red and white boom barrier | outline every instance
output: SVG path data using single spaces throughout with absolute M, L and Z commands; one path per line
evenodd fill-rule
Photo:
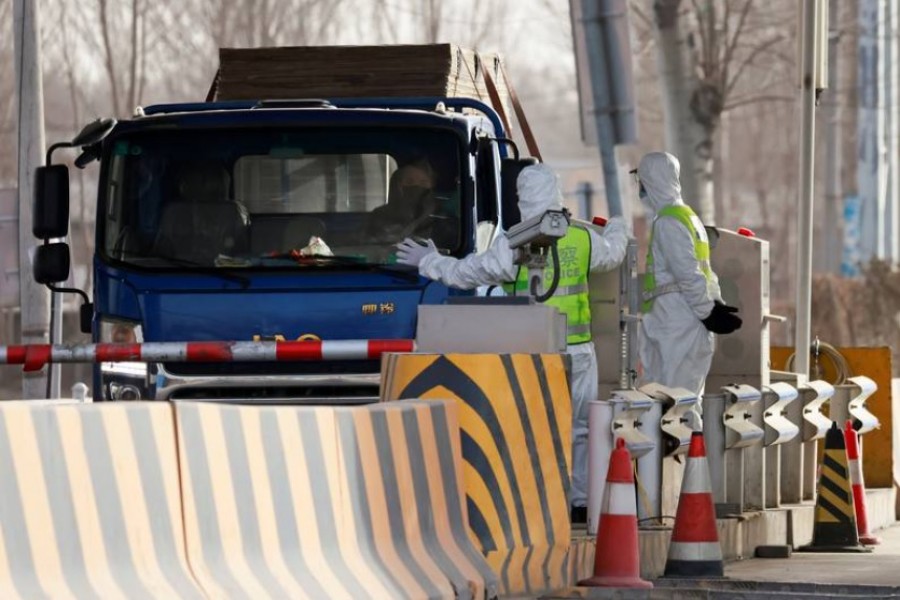
M 50 363 L 137 362 L 240 362 L 351 360 L 367 360 L 380 358 L 382 354 L 393 352 L 411 352 L 415 350 L 415 340 L 396 339 L 392 340 L 360 340 L 244 341 L 171 342 L 129 343 L 109 343 L 74 345 L 34 345 L 0 346 L 0 364 L 23 365 L 24 371 L 35 371 Z

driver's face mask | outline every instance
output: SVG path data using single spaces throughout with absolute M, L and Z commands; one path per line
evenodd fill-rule
M 411 214 L 419 214 L 430 208 L 429 197 L 430 199 L 431 189 L 427 187 L 416 185 L 407 185 L 399 188 L 398 200 L 398 208 L 407 211 Z

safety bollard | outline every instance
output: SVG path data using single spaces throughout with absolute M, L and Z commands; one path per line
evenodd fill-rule
M 764 482 L 765 508 L 778 508 L 781 504 L 781 495 L 782 445 L 794 439 L 799 433 L 799 426 L 788 419 L 786 414 L 789 406 L 797 400 L 798 390 L 785 382 L 776 382 L 762 388 L 764 435 L 763 443 L 765 448 L 765 469 Z
M 89 396 L 89 389 L 87 385 L 82 382 L 76 382 L 72 387 L 72 397 L 76 402 L 83 403 L 88 402 L 92 402 L 92 398 Z
M 862 459 L 858 433 L 853 428 L 852 420 L 846 420 L 844 432 L 848 463 L 849 477 L 852 491 L 859 541 L 866 545 L 877 545 L 881 543 L 880 538 L 872 534 L 869 529 L 867 503 L 862 465 Z

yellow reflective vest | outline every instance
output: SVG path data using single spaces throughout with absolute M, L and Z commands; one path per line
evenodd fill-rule
M 544 303 L 554 307 L 567 316 L 567 345 L 573 345 L 591 341 L 591 318 L 589 298 L 588 276 L 590 271 L 591 245 L 590 235 L 586 229 L 577 225 L 570 225 L 567 234 L 556 243 L 560 261 L 560 279 L 554 295 Z M 520 266 L 514 283 L 502 285 L 507 294 L 518 295 L 529 293 L 528 270 Z M 551 284 L 553 277 L 553 267 L 552 263 L 545 268 L 543 276 L 543 285 L 545 290 Z
M 712 272 L 710 264 L 710 247 L 704 226 L 693 210 L 688 205 L 671 205 L 665 207 L 658 212 L 653 226 L 660 217 L 671 217 L 676 219 L 691 232 L 694 242 L 694 251 L 702 272 L 708 282 L 712 276 Z M 650 243 L 646 263 L 646 270 L 643 281 L 642 311 L 646 313 L 652 309 L 653 300 L 657 297 L 664 294 L 679 291 L 678 283 L 673 283 L 657 287 L 654 272 L 653 241 L 653 228 L 651 229 Z

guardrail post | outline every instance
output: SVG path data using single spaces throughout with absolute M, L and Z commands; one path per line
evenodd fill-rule
M 803 446 L 802 457 L 802 499 L 809 500 L 814 499 L 817 483 L 817 445 L 819 439 L 823 439 L 831 424 L 831 420 L 822 413 L 822 407 L 835 393 L 834 386 L 824 381 L 817 380 L 806 383 L 798 389 L 803 403 L 802 414 L 804 421 L 802 427 Z
M 615 438 L 623 438 L 633 459 L 643 457 L 655 447 L 654 441 L 639 429 L 641 417 L 654 405 L 653 399 L 637 390 L 614 390 L 609 401 L 591 401 L 589 405 L 588 501 L 588 533 L 594 536 L 598 524 L 603 501 L 608 464 Z
M 781 474 L 782 466 L 781 445 L 795 438 L 799 432 L 799 426 L 788 419 L 787 414 L 787 408 L 794 403 L 798 395 L 798 391 L 792 386 L 783 382 L 776 382 L 762 388 L 763 404 L 763 408 L 765 459 L 766 468 L 765 473 L 765 508 L 778 508 L 781 504 Z
M 661 469 L 659 509 L 662 515 L 674 515 L 678 504 L 684 465 L 675 461 L 673 457 L 686 454 L 689 448 L 691 435 L 695 430 L 702 430 L 698 409 L 699 400 L 696 394 L 683 388 L 670 388 L 653 382 L 640 388 L 640 391 L 663 404 L 660 420 L 660 429 L 662 433 L 662 443 L 663 457 Z
M 664 407 L 663 401 L 647 396 L 653 403 L 641 417 L 639 424 L 639 430 L 653 442 L 653 448 L 646 453 L 637 460 L 639 481 L 646 491 L 647 497 L 646 502 L 638 502 L 638 516 L 639 520 L 662 516 L 662 468 L 664 452 L 662 431 L 660 425 Z
M 869 411 L 865 405 L 867 399 L 877 391 L 877 384 L 870 378 L 862 376 L 848 378 L 847 383 L 835 386 L 835 393 L 830 405 L 829 413 L 831 420 L 837 422 L 839 427 L 843 429 L 843 424 L 849 419 L 853 420 L 853 427 L 860 436 L 876 428 L 880 425 L 877 417 Z
M 761 441 L 764 434 L 763 429 L 755 423 L 757 413 L 761 416 L 760 391 L 750 385 L 742 384 L 735 384 L 722 387 L 722 391 L 725 396 L 725 406 L 723 414 L 723 422 L 725 430 L 725 454 L 724 463 L 725 503 L 738 509 L 734 512 L 743 512 L 746 506 L 752 505 L 751 488 L 756 495 L 761 494 L 763 486 Z M 760 449 L 758 464 L 749 464 L 747 448 Z
M 725 468 L 725 455 L 726 455 L 724 418 L 726 402 L 726 397 L 724 393 L 708 393 L 703 396 L 702 402 L 703 412 L 703 427 L 704 439 L 707 450 L 707 462 L 709 467 L 713 497 L 716 507 L 725 505 L 726 501 Z
M 782 504 L 799 504 L 803 498 L 803 446 L 804 442 L 801 431 L 804 422 L 803 415 L 803 398 L 802 391 L 807 379 L 795 373 L 781 372 L 773 372 L 772 377 L 790 384 L 798 391 L 798 398 L 786 406 L 784 414 L 786 419 L 798 426 L 798 435 L 780 445 L 781 466 L 780 497 Z

